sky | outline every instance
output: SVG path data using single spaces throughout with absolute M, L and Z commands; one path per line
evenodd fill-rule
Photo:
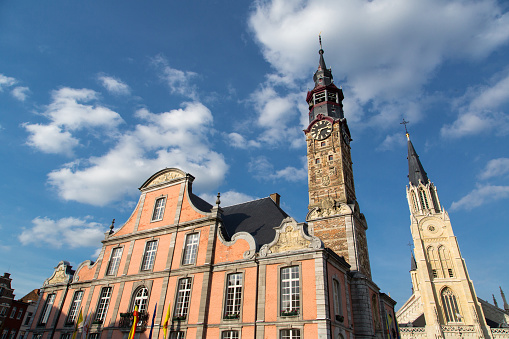
M 312 76 L 318 65 L 318 36 L 321 32 L 326 64 L 332 68 L 335 84 L 343 87 L 345 113 L 352 136 L 352 156 L 358 203 L 368 222 L 367 235 L 373 280 L 401 306 L 411 294 L 410 265 L 410 219 L 405 187 L 408 183 L 407 148 L 402 118 L 407 119 L 411 139 L 450 219 L 479 298 L 491 301 L 494 293 L 500 305 L 499 285 L 509 294 L 509 208 L 509 2 L 486 0 L 409 0 L 193 1 L 4 1 L 0 2 L 0 188 L 4 192 L 0 201 L 0 272 L 11 272 L 17 299 L 42 284 L 61 260 L 68 260 L 75 268 L 83 261 L 96 258 L 113 217 L 117 229 L 129 218 L 140 194 L 138 188 L 154 173 L 166 167 L 177 167 L 195 176 L 194 192 L 213 204 L 218 191 L 224 206 L 280 193 L 282 208 L 299 222 L 304 222 L 308 204 L 306 154 L 303 129 L 308 126 L 306 92 L 313 87 Z

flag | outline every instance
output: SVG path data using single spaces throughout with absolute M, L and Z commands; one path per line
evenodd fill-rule
M 152 339 L 152 332 L 153 332 L 155 316 L 157 308 L 157 304 L 156 302 L 152 318 L 152 322 L 150 330 L 148 339 Z
M 83 321 L 82 310 L 80 307 L 79 315 L 76 321 L 76 323 L 74 331 L 72 337 L 72 339 L 76 339 L 76 338 L 78 331 L 79 326 Z
M 138 309 L 138 305 L 135 305 L 135 308 L 133 312 L 133 323 L 129 334 L 128 339 L 133 339 L 135 335 L 138 321 L 138 314 L 139 316 Z
M 164 337 L 162 338 L 166 339 L 167 335 L 167 329 L 170 316 L 171 308 L 171 303 L 170 301 L 168 307 L 167 312 L 165 318 L 165 320 L 163 324 L 163 327 Z
M 90 314 L 88 314 L 85 321 L 84 322 L 82 335 L 82 339 L 87 339 L 91 324 L 91 319 Z

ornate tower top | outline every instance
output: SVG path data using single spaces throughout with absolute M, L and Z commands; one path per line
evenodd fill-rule
M 408 155 L 407 159 L 408 159 L 409 172 L 408 176 L 410 184 L 414 186 L 418 186 L 420 182 L 426 185 L 429 180 L 425 171 L 414 148 L 409 136 L 408 131 L 406 134 L 408 146 Z

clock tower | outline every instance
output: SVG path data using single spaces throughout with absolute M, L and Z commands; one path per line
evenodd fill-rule
M 309 126 L 305 131 L 307 147 L 309 198 L 308 213 L 306 219 L 311 233 L 320 238 L 326 246 L 341 256 L 352 266 L 352 270 L 358 271 L 367 277 L 371 278 L 370 267 L 366 236 L 367 224 L 364 216 L 360 211 L 356 198 L 350 149 L 350 132 L 344 115 L 342 102 L 344 98 L 342 90 L 334 85 L 331 69 L 327 69 L 323 56 L 324 52 L 320 47 L 319 54 L 319 66 L 313 77 L 315 85 L 313 89 L 308 92 L 306 100 L 309 106 Z

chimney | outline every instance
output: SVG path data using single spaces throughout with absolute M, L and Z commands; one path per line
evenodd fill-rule
M 280 195 L 277 193 L 272 193 L 271 195 L 270 193 L 270 198 L 271 198 L 279 208 L 280 205 Z

